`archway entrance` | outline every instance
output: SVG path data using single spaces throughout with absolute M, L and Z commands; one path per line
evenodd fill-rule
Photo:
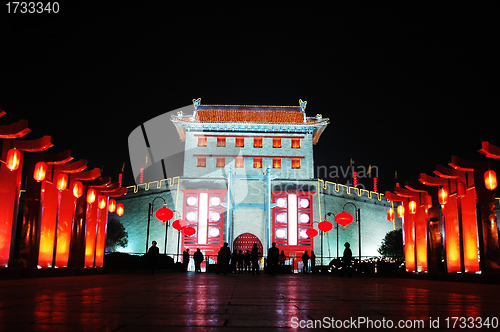
M 258 237 L 253 234 L 249 233 L 243 233 L 236 238 L 233 243 L 233 252 L 239 253 L 239 250 L 242 250 L 243 253 L 245 253 L 247 249 L 251 251 L 254 243 L 258 243 L 257 244 L 258 249 L 261 254 L 263 253 L 263 247 L 261 242 Z

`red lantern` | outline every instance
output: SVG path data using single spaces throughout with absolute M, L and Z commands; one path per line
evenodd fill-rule
M 156 218 L 164 222 L 168 221 L 168 220 L 172 219 L 173 215 L 173 211 L 165 207 L 161 207 L 163 208 L 158 209 L 155 213 Z
M 112 200 L 109 200 L 108 206 L 108 210 L 111 214 L 112 213 L 116 211 L 116 201 L 114 199 L 110 199 Z
M 33 176 L 36 181 L 39 182 L 44 180 L 46 175 L 47 165 L 45 162 L 38 162 L 35 166 L 34 172 Z
M 122 203 L 118 203 L 116 207 L 116 213 L 118 216 L 122 216 L 124 213 L 124 207 Z
M 485 186 L 488 190 L 494 190 L 497 186 L 497 179 L 495 171 L 491 170 L 489 170 L 484 174 Z
M 353 221 L 353 216 L 350 214 L 344 211 L 336 215 L 335 220 L 339 225 L 346 226 L 352 223 Z
M 182 230 L 187 227 L 187 223 L 184 221 L 179 219 L 172 222 L 172 227 L 177 230 L 179 231 Z
M 309 238 L 313 238 L 318 235 L 318 231 L 317 230 L 313 228 L 308 228 L 310 229 L 307 229 L 306 233 Z
M 10 149 L 7 154 L 6 165 L 9 170 L 14 171 L 18 169 L 20 163 L 21 153 L 20 151 L 14 148 L 15 149 Z
M 417 203 L 413 200 L 409 202 L 409 208 L 410 214 L 414 215 L 415 214 L 416 214 L 417 207 Z
M 83 195 L 83 185 L 80 181 L 76 181 L 73 186 L 73 193 L 74 197 L 79 198 Z
M 388 209 L 387 213 L 387 217 L 388 221 L 393 222 L 394 220 L 394 210 L 395 209 L 391 208 L 389 209 Z
M 397 216 L 401 219 L 403 218 L 405 213 L 405 209 L 403 205 L 402 204 L 397 207 Z
M 185 235 L 190 236 L 194 235 L 196 232 L 196 230 L 192 227 L 190 226 L 186 228 L 185 227 L 184 231 L 183 231 Z
M 333 228 L 333 224 L 330 222 L 326 220 L 324 220 L 318 224 L 318 229 L 324 232 L 328 232 L 329 231 Z
M 87 195 L 86 201 L 91 204 L 95 202 L 97 194 L 95 189 L 92 188 L 88 190 Z
M 99 198 L 99 202 L 98 206 L 100 210 L 101 208 L 101 210 L 106 208 L 107 200 L 108 199 L 104 196 L 102 196 Z
M 438 199 L 439 203 L 443 206 L 447 203 L 448 197 L 448 193 L 444 188 L 440 188 L 438 192 Z
M 62 173 L 58 175 L 57 180 L 57 189 L 60 191 L 62 191 L 66 189 L 68 184 L 68 175 L 63 173 Z

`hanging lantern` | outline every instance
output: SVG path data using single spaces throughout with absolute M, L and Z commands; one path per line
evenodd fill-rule
M 394 220 L 394 210 L 395 209 L 391 208 L 389 209 L 388 209 L 387 213 L 387 217 L 388 221 L 393 222 Z
M 465 197 L 466 193 L 466 187 L 464 182 L 460 181 L 457 184 L 457 195 L 460 199 L 461 198 Z
M 336 215 L 335 219 L 336 223 L 343 226 L 343 229 L 345 229 L 347 225 L 351 224 L 353 221 L 353 217 L 352 215 L 344 211 Z
M 106 208 L 107 198 L 104 196 L 100 196 L 98 206 L 100 210 L 101 208 L 101 210 Z
M 438 192 L 438 200 L 441 205 L 442 206 L 443 206 L 447 203 L 448 199 L 448 193 L 444 188 L 440 188 Z
M 317 230 L 313 228 L 310 228 L 306 230 L 306 233 L 309 238 L 313 238 L 318 235 L 318 231 Z
M 185 235 L 190 236 L 194 235 L 196 232 L 196 230 L 192 227 L 190 226 L 186 228 L 185 227 L 184 231 L 183 231 Z
M 397 207 L 397 216 L 401 219 L 403 218 L 405 213 L 405 209 L 403 205 L 402 204 Z
M 36 181 L 39 182 L 44 180 L 46 175 L 47 165 L 46 163 L 41 161 L 36 164 L 35 167 L 33 176 Z
M 111 214 L 112 213 L 116 211 L 116 201 L 114 199 L 110 199 L 112 200 L 109 200 L 108 206 L 108 210 Z
M 165 207 L 161 207 L 163 208 L 158 209 L 155 213 L 156 218 L 164 222 L 168 221 L 168 220 L 172 219 L 173 215 L 173 211 Z
M 410 214 L 414 215 L 415 214 L 416 214 L 417 207 L 417 203 L 413 200 L 409 202 L 409 208 Z
M 333 224 L 330 222 L 326 220 L 324 220 L 318 224 L 318 229 L 324 232 L 328 232 L 329 231 L 333 228 Z
M 18 150 L 14 148 L 15 149 L 10 149 L 7 154 L 6 165 L 9 170 L 14 171 L 18 169 L 20 164 L 21 152 Z
M 124 213 L 124 207 L 122 203 L 118 203 L 116 207 L 116 213 L 118 216 L 122 216 Z
M 485 186 L 488 190 L 494 190 L 497 186 L 497 179 L 495 171 L 491 170 L 489 170 L 484 174 Z
M 62 173 L 58 175 L 57 180 L 57 189 L 60 191 L 62 191 L 66 189 L 68 184 L 68 175 L 64 173 Z
M 87 195 L 86 201 L 90 204 L 94 203 L 96 199 L 96 196 L 97 194 L 95 189 L 92 188 L 88 190 Z
M 78 181 L 76 181 L 73 186 L 73 193 L 74 197 L 79 198 L 83 195 L 83 186 L 82 182 Z
M 177 230 L 179 231 L 182 230 L 187 227 L 187 223 L 183 220 L 182 220 L 179 219 L 172 222 L 172 227 Z

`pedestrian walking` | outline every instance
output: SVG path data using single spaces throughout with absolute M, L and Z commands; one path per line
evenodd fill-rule
M 152 241 L 152 245 L 148 250 L 147 257 L 148 263 L 150 267 L 151 271 L 151 275 L 153 275 L 155 273 L 157 262 L 159 255 L 159 248 L 155 245 L 157 245 L 157 242 L 156 241 Z
M 308 273 L 308 264 L 310 257 L 308 254 L 308 250 L 307 252 L 306 250 L 302 256 L 303 266 L 303 273 L 306 274 Z
M 271 249 L 270 247 L 268 251 L 267 263 L 268 267 L 268 271 L 271 276 L 275 276 L 277 267 L 279 260 L 279 250 L 276 246 L 276 245 L 275 241 L 274 243 L 273 241 Z
M 195 265 L 195 272 L 200 272 L 201 274 L 201 263 L 203 262 L 204 258 L 204 256 L 199 247 L 197 250 L 193 255 L 193 257 Z

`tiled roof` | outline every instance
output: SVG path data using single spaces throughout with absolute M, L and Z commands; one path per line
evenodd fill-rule
M 299 106 L 238 106 L 200 105 L 197 110 L 196 115 L 196 121 L 207 122 L 234 122 L 265 123 L 304 123 L 304 114 Z

